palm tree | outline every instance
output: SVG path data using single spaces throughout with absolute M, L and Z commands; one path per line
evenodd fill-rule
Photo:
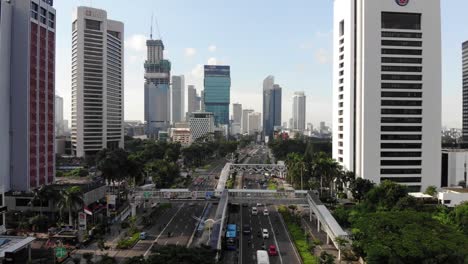
M 329 157 L 324 153 L 319 153 L 314 160 L 314 173 L 316 177 L 320 178 L 320 192 L 322 196 L 322 191 L 324 186 L 328 186 L 330 189 L 330 196 L 331 194 L 333 181 L 341 174 L 342 168 L 335 160 Z
M 46 202 L 48 207 L 50 201 L 55 201 L 57 197 L 56 198 L 56 194 L 50 186 L 46 185 L 43 185 L 33 190 L 33 198 L 29 201 L 29 206 L 33 207 L 35 203 L 39 203 L 40 209 L 40 215 L 44 214 L 43 213 L 43 203 Z
M 60 199 L 57 204 L 58 207 L 60 211 L 61 219 L 62 217 L 63 210 L 68 210 L 69 218 L 69 225 L 72 226 L 73 224 L 73 220 L 72 211 L 77 209 L 82 208 L 83 204 L 82 193 L 81 188 L 78 186 L 72 186 L 72 187 L 60 191 Z

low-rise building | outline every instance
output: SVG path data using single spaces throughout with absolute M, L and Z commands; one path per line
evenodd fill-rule
M 466 186 L 467 178 L 468 149 L 442 149 L 441 180 L 441 187 L 451 187 L 463 185 Z
M 181 144 L 183 146 L 187 146 L 191 144 L 190 139 L 190 128 L 171 128 L 170 132 L 170 136 L 172 140 L 172 142 L 177 142 Z
M 198 139 L 213 133 L 215 128 L 214 125 L 214 118 L 213 113 L 205 112 L 194 112 L 190 114 L 189 123 L 190 127 L 191 139 L 190 141 L 193 142 L 197 140 Z
M 438 192 L 438 199 L 440 204 L 443 204 L 449 207 L 453 207 L 458 205 L 464 202 L 468 201 L 468 188 L 442 188 L 442 190 Z

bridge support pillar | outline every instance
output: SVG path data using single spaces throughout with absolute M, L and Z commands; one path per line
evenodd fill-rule
M 309 204 L 309 221 L 312 222 L 312 210 Z
M 135 217 L 136 215 L 136 204 L 134 203 L 132 203 L 130 204 L 131 208 L 131 213 L 132 217 Z
M 320 232 L 320 222 L 318 218 L 317 219 L 317 231 Z M 327 237 L 328 239 L 328 236 Z
M 330 242 L 330 238 L 328 234 L 327 233 L 326 240 L 326 241 L 327 246 Z

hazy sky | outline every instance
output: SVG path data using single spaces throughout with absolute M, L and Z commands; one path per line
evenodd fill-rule
M 321 121 L 331 122 L 332 35 L 333 1 L 301 0 L 280 1 L 272 0 L 136 0 L 130 1 L 116 0 L 55 0 L 54 4 L 57 11 L 57 47 L 56 90 L 58 95 L 64 97 L 65 118 L 70 118 L 71 92 L 70 84 L 71 58 L 71 14 L 76 6 L 84 5 L 107 10 L 108 18 L 125 22 L 125 120 L 143 120 L 144 107 L 143 102 L 143 64 L 145 57 L 145 40 L 149 37 L 151 14 L 154 13 L 159 25 L 160 34 L 166 47 L 166 56 L 172 63 L 172 75 L 185 75 L 186 84 L 195 84 L 198 91 L 202 88 L 203 80 L 202 65 L 212 63 L 230 65 L 232 82 L 231 91 L 231 102 L 240 102 L 244 107 L 262 111 L 262 81 L 268 75 L 274 75 L 277 83 L 283 87 L 283 123 L 291 117 L 292 94 L 296 91 L 305 91 L 307 98 L 307 122 L 312 122 L 316 126 Z M 443 125 L 451 127 L 461 127 L 461 100 L 462 96 L 461 59 L 461 43 L 468 38 L 468 27 L 465 19 L 468 8 L 468 0 L 442 0 L 443 83 L 442 90 Z M 154 38 L 158 38 L 159 34 L 155 28 Z

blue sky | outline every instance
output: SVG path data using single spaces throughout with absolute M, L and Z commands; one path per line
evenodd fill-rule
M 54 0 L 57 11 L 57 94 L 64 97 L 65 118 L 69 118 L 70 113 L 71 25 L 73 8 L 82 5 L 105 9 L 108 13 L 108 18 L 125 22 L 125 120 L 143 120 L 143 62 L 145 58 L 145 38 L 149 37 L 151 14 L 154 13 L 159 25 L 160 33 L 166 47 L 166 56 L 172 63 L 172 75 L 185 75 L 186 84 L 195 84 L 198 91 L 202 86 L 202 65 L 209 63 L 226 64 L 231 65 L 231 102 L 241 102 L 244 108 L 251 108 L 261 112 L 262 108 L 261 92 L 263 79 L 268 75 L 274 75 L 277 83 L 283 87 L 283 122 L 287 121 L 291 115 L 292 94 L 296 91 L 305 91 L 307 96 L 307 121 L 317 125 L 321 120 L 331 123 L 332 33 L 333 1 L 301 0 L 280 1 L 252 0 L 134 0 L 130 1 L 116 0 Z M 468 7 L 468 0 L 442 0 L 443 84 L 443 125 L 461 128 L 461 42 L 468 39 L 468 27 L 465 18 Z M 154 39 L 159 36 L 155 27 Z

